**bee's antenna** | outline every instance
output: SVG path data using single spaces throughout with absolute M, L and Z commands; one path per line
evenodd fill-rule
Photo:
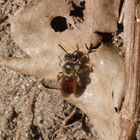
M 90 49 L 85 42 L 86 49 L 88 50 L 87 54 L 91 53 L 90 52 Z
M 79 51 L 79 47 L 77 43 L 76 48 L 77 46 L 77 51 Z
M 95 49 L 97 48 L 93 49 L 95 48 L 91 48 L 91 45 L 89 48 L 85 42 L 86 49 L 88 50 L 87 54 L 89 54 L 96 51 Z M 101 44 L 102 43 L 97 44 L 100 46 Z
M 86 49 L 89 50 L 89 48 L 85 42 Z
M 72 54 L 76 53 L 74 52 L 79 52 L 79 46 L 77 45 L 76 44 L 77 50 L 75 50 Z
M 61 49 L 67 53 L 68 54 L 69 54 L 59 43 L 58 45 L 60 48 L 61 46 Z

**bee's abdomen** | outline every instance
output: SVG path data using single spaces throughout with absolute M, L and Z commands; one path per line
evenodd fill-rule
M 61 84 L 60 85 L 61 91 L 64 97 L 65 96 L 69 96 L 70 94 L 75 92 L 77 85 L 77 84 L 75 80 L 76 79 L 70 79 L 62 78 L 61 80 Z

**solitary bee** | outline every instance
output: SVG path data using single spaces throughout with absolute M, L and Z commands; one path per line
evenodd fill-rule
M 78 45 L 77 46 L 77 50 L 71 53 L 67 52 L 59 43 L 59 46 L 64 50 L 66 54 L 64 56 L 64 63 L 63 65 L 61 64 L 62 60 L 60 60 L 60 66 L 62 67 L 62 71 L 58 73 L 57 80 L 59 81 L 60 85 L 60 89 L 63 96 L 68 96 L 72 93 L 74 93 L 75 96 L 78 96 L 79 93 L 77 92 L 82 92 L 85 88 L 87 84 L 86 80 L 89 79 L 89 74 L 92 70 L 92 66 L 90 65 L 89 64 L 89 53 L 93 52 L 95 50 L 91 51 L 90 49 L 86 44 L 87 51 L 88 49 L 87 53 L 80 51 Z

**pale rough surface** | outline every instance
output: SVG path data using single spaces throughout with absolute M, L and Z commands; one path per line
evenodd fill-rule
M 94 31 L 105 32 L 113 32 L 117 31 L 117 24 L 116 24 L 118 19 L 119 9 L 120 4 L 120 0 L 113 0 L 115 1 L 109 0 L 103 0 L 105 1 L 99 0 L 94 0 L 93 17 L 93 29 Z
M 60 44 L 68 51 L 73 52 L 76 48 L 76 44 L 80 45 L 80 50 L 86 51 L 85 48 L 85 43 L 89 46 L 92 41 L 97 39 L 93 38 L 93 31 L 106 32 L 113 32 L 117 30 L 116 28 L 118 16 L 117 12 L 119 7 L 118 1 L 115 1 L 111 10 L 111 12 L 109 8 L 105 9 L 101 6 L 102 10 L 100 11 L 106 11 L 102 14 L 97 12 L 92 18 L 94 12 L 97 7 L 93 8 L 93 5 L 100 5 L 101 1 L 94 1 L 86 0 L 86 7 L 84 11 L 84 20 L 80 23 L 78 22 L 75 24 L 72 16 L 69 16 L 71 5 L 66 1 L 61 2 L 57 0 L 53 1 L 49 0 L 48 1 L 42 0 L 37 0 L 33 3 L 30 3 L 26 8 L 18 12 L 10 18 L 12 37 L 17 45 L 21 48 L 28 57 L 20 58 L 21 59 L 14 58 L 2 61 L 1 63 L 6 66 L 21 73 L 35 76 L 39 78 L 56 79 L 58 72 L 62 70 L 59 65 L 59 61 L 58 56 L 63 58 L 64 52 L 57 46 Z M 117 99 L 123 95 L 124 89 L 124 77 L 123 60 L 118 54 L 115 48 L 108 44 L 102 44 L 97 51 L 91 54 L 90 55 L 91 64 L 95 65 L 93 68 L 94 72 L 90 74 L 91 82 L 87 87 L 81 97 L 77 98 L 72 96 L 66 99 L 78 106 L 85 113 L 89 116 L 90 120 L 95 127 L 98 132 L 99 137 L 106 140 L 112 139 L 115 140 L 114 138 L 118 139 L 119 131 L 119 113 L 116 113 L 114 107 L 120 107 L 120 104 Z M 54 16 L 65 16 L 67 19 L 67 23 L 70 23 L 74 29 L 68 29 L 63 32 L 56 32 L 51 28 L 50 23 Z M 105 6 L 108 2 L 111 4 L 109 0 L 105 0 L 101 5 Z M 101 18 L 104 25 L 99 24 L 99 20 L 95 20 L 96 18 L 100 19 Z M 78 0 L 74 2 L 79 4 Z M 112 97 L 112 93 L 114 94 L 114 98 Z M 61 91 L 57 91 L 58 94 Z M 107 18 L 102 18 L 102 16 Z
M 15 70 L 29 75 L 33 75 L 40 78 L 44 78 L 55 79 L 60 69 L 58 56 L 63 56 L 64 52 L 58 47 L 58 43 L 65 47 L 66 50 L 70 51 L 74 51 L 77 43 L 80 47 L 80 49 L 84 51 L 84 46 L 85 42 L 89 47 L 92 37 L 93 27 L 92 29 L 93 20 L 91 16 L 93 12 L 92 9 L 92 5 L 91 1 L 86 0 L 86 8 L 84 11 L 84 21 L 81 23 L 74 24 L 72 17 L 73 16 L 69 16 L 70 8 L 69 10 L 70 5 L 63 1 L 61 4 L 56 0 L 55 2 L 42 0 L 34 4 L 27 6 L 27 8 L 18 13 L 10 19 L 12 35 L 15 41 L 18 45 L 30 58 L 10 59 L 6 60 L 3 64 L 8 67 Z M 118 120 L 119 115 L 115 112 L 112 94 L 113 91 L 115 96 L 115 94 L 123 94 L 123 62 L 118 54 L 114 50 L 111 46 L 102 45 L 96 52 L 90 55 L 91 63 L 95 65 L 94 72 L 90 75 L 91 81 L 84 93 L 81 97 L 77 98 L 69 98 L 71 102 L 76 104 L 79 107 L 89 116 L 96 129 L 98 133 L 101 138 L 110 139 L 117 138 L 119 133 L 118 125 L 119 119 Z M 68 29 L 63 32 L 56 32 L 51 28 L 50 23 L 54 16 L 63 16 L 67 17 L 68 22 L 72 25 L 73 29 Z M 57 7 L 58 11 L 53 10 Z M 120 85 L 117 84 L 120 82 Z M 117 77 L 117 79 L 113 79 Z
M 87 114 L 97 128 L 99 133 L 102 137 L 103 133 L 106 139 L 118 139 L 119 129 L 119 114 L 115 112 L 114 104 L 112 96 L 112 92 L 114 92 L 114 95 L 122 95 L 124 91 L 124 82 L 123 84 L 124 78 L 124 74 L 122 70 L 123 70 L 123 63 L 121 59 L 116 53 L 113 49 L 114 48 L 111 49 L 107 46 L 103 45 L 105 46 L 100 46 L 103 48 L 99 48 L 97 52 L 91 56 L 91 60 L 92 58 L 95 65 L 94 70 L 94 72 L 90 75 L 91 79 L 91 82 L 84 93 L 79 99 L 72 97 L 72 101 L 80 107 Z M 108 130 L 112 130 L 113 131 L 108 131 Z M 115 103 L 117 102 L 119 101 L 115 101 Z M 121 94 L 119 93 L 122 92 Z

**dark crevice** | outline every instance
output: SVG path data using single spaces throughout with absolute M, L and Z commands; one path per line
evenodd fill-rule
M 117 26 L 118 29 L 117 34 L 119 34 L 124 31 L 124 27 L 123 24 L 119 24 L 119 22 Z
M 123 23 L 118 23 L 117 28 L 118 26 L 118 29 L 117 34 L 121 34 L 119 33 L 123 32 Z M 118 10 L 119 14 L 119 18 L 120 17 L 124 3 L 124 0 L 122 0 L 120 1 L 119 12 Z
M 4 23 L 5 21 L 9 19 L 9 18 L 10 17 L 6 16 L 0 20 L 0 24 Z
M 112 91 L 112 99 L 114 99 L 114 91 Z
M 83 12 L 85 8 L 85 1 L 80 2 L 80 6 L 77 6 L 72 0 L 71 4 L 72 3 L 73 10 L 70 11 L 70 16 L 77 17 L 78 17 L 83 20 L 84 20 L 84 13 Z
M 87 125 L 86 119 L 86 115 L 84 115 L 84 118 L 82 120 L 82 127 L 86 134 L 89 135 L 87 134 L 92 134 L 93 137 L 93 135 L 91 129 L 89 125 Z
M 34 99 L 31 105 L 31 111 L 33 115 L 33 119 L 34 119 L 35 111 L 35 104 L 36 100 Z
M 66 124 L 67 125 L 73 124 L 74 123 L 82 119 L 83 116 L 82 113 L 81 114 L 78 108 L 76 112 L 71 118 L 70 118 Z
M 44 140 L 42 133 L 40 129 L 37 125 L 34 124 L 35 116 L 35 105 L 37 100 L 35 99 L 38 97 L 35 96 L 32 101 L 31 108 L 32 115 L 32 119 L 30 127 L 31 132 L 30 133 L 30 139 L 33 140 Z
M 96 32 L 97 34 L 101 36 L 101 41 L 98 45 L 97 43 L 97 47 L 96 45 L 95 48 L 93 47 L 95 46 L 91 46 L 91 50 L 93 48 L 94 49 L 95 49 L 99 47 L 100 47 L 101 43 L 110 43 L 117 47 L 118 48 L 123 46 L 124 45 L 123 40 L 123 38 L 119 35 L 123 30 L 123 26 L 119 26 L 121 27 L 118 27 L 118 31 L 116 32 L 111 33 L 103 32 Z
M 116 113 L 120 112 L 122 108 L 124 100 L 124 97 L 121 102 L 121 105 L 118 107 L 114 107 Z
M 119 12 L 119 16 L 121 13 L 121 12 L 124 2 L 124 0 L 122 0 L 120 1 Z
M 32 134 L 32 138 L 30 139 L 35 140 L 41 140 L 39 139 L 44 140 L 43 136 L 38 126 L 32 123 L 31 128 Z
M 11 120 L 13 120 L 18 117 L 19 113 L 18 114 L 13 106 L 13 112 L 12 113 Z
M 115 112 L 117 113 L 118 112 L 118 108 L 116 106 L 115 108 Z
M 95 32 L 100 35 L 102 38 L 101 42 L 106 43 L 111 43 L 113 39 L 114 36 L 117 36 L 124 31 L 124 28 L 123 23 L 118 23 L 117 25 L 117 29 L 118 29 L 115 33 L 109 32 L 111 33 L 105 32 L 97 32 L 99 31 Z M 124 1 L 125 0 L 121 0 L 120 3 L 119 12 L 118 10 L 119 13 L 119 17 L 120 15 L 123 7 Z
M 13 106 L 12 110 L 11 114 L 12 113 L 9 117 L 7 121 L 7 127 L 8 129 L 12 129 L 16 128 L 17 124 L 16 118 L 17 120 L 19 113 L 16 112 L 14 107 Z
M 53 28 L 55 32 L 62 32 L 66 30 L 67 28 L 68 30 L 67 22 L 66 18 L 61 16 L 56 16 L 58 17 L 55 17 L 52 19 L 50 24 L 52 28 Z
M 101 42 L 105 43 L 109 43 L 112 42 L 113 35 L 111 34 L 113 33 L 107 33 L 99 32 L 95 32 L 98 34 L 102 37 Z

